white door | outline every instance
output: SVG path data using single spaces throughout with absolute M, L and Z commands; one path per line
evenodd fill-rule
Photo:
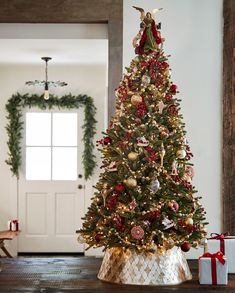
M 44 111 L 26 110 L 24 127 L 25 131 L 24 140 L 24 145 L 22 148 L 23 159 L 22 170 L 20 174 L 18 193 L 18 207 L 21 230 L 18 245 L 18 252 L 84 252 L 84 245 L 77 242 L 77 236 L 75 231 L 81 227 L 82 223 L 81 217 L 84 215 L 84 183 L 82 161 L 83 144 L 82 137 L 83 109 L 74 111 Z

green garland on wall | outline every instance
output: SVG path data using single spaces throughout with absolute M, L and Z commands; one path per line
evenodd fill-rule
M 10 169 L 15 176 L 19 179 L 19 168 L 22 162 L 21 153 L 21 146 L 22 134 L 24 123 L 22 120 L 22 110 L 26 107 L 37 107 L 42 110 L 58 108 L 59 109 L 77 109 L 84 105 L 84 116 L 83 135 L 84 149 L 82 157 L 83 161 L 85 179 L 90 178 L 96 165 L 93 151 L 94 147 L 93 138 L 96 131 L 96 122 L 95 118 L 96 110 L 92 98 L 86 95 L 82 95 L 74 96 L 70 94 L 62 96 L 61 98 L 51 95 L 49 100 L 45 100 L 42 95 L 40 96 L 35 94 L 31 95 L 27 94 L 20 95 L 18 92 L 9 99 L 6 105 L 8 123 L 6 127 L 8 138 L 8 158 L 6 162 L 10 167 Z

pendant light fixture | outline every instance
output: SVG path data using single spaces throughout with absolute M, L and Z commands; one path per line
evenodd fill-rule
M 57 86 L 64 87 L 62 86 L 67 86 L 67 83 L 59 81 L 53 82 L 55 81 L 48 81 L 48 62 L 53 58 L 49 57 L 41 57 L 42 60 L 45 61 L 45 80 L 43 81 L 36 80 L 34 81 L 28 81 L 27 80 L 26 85 L 32 86 L 30 85 L 35 85 L 44 86 L 44 99 L 47 100 L 50 98 L 49 92 L 49 88 L 52 86 L 57 87 Z
M 53 58 L 49 57 L 42 57 L 41 59 L 45 61 L 46 64 L 45 69 L 45 80 L 44 95 L 44 99 L 47 100 L 49 99 L 49 94 L 48 79 L 48 61 L 49 61 Z

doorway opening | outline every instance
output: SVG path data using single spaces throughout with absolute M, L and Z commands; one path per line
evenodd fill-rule
M 25 137 L 31 132 L 28 143 L 22 145 L 24 153 L 23 162 L 18 183 L 11 187 L 13 191 L 11 200 L 14 204 L 14 213 L 20 220 L 22 233 L 19 238 L 17 252 L 22 253 L 84 253 L 84 244 L 78 244 L 75 231 L 81 227 L 81 218 L 84 214 L 93 193 L 92 187 L 97 175 L 90 180 L 85 182 L 81 163 L 82 143 L 81 127 L 83 119 L 83 110 L 73 111 L 41 112 L 31 108 L 25 115 Z M 97 133 L 95 140 L 99 137 L 102 131 L 106 129 L 107 119 L 108 49 L 107 24 L 52 25 L 36 24 L 4 24 L 5 30 L 5 36 L 1 25 L 0 38 L 7 37 L 7 39 L 1 39 L 0 54 L 0 70 L 1 79 L 3 83 L 2 94 L 6 100 L 15 92 L 41 94 L 42 88 L 27 87 L 24 81 L 44 78 L 44 69 L 41 63 L 41 56 L 53 56 L 53 61 L 50 65 L 50 79 L 55 80 L 65 80 L 68 84 L 67 88 L 54 88 L 50 93 L 62 96 L 69 92 L 76 94 L 84 93 L 92 97 L 97 108 Z M 44 138 L 39 136 L 39 132 L 44 128 L 43 133 L 50 132 L 50 140 L 61 140 L 60 144 L 44 143 Z M 76 142 L 68 145 L 64 141 L 66 134 L 70 135 Z M 63 167 L 67 164 L 72 174 L 63 174 Z M 68 129 L 63 133 L 60 128 L 68 123 Z M 37 143 L 30 141 L 36 132 Z M 53 137 L 52 133 L 58 133 L 57 139 Z M 99 161 L 99 154 L 95 152 L 95 154 Z M 72 122 L 76 121 L 76 127 Z M 38 158 L 41 152 L 41 159 Z M 82 189 L 77 188 L 82 185 Z M 44 162 L 43 166 L 39 165 Z

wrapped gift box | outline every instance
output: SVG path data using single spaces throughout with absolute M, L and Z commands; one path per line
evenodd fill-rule
M 16 218 L 15 220 L 9 220 L 8 223 L 8 230 L 13 231 L 19 231 L 19 222 Z
M 218 251 L 220 251 L 226 256 L 228 263 L 228 273 L 235 273 L 235 236 L 228 236 L 225 234 L 215 234 L 215 236 L 213 236 L 214 232 L 211 238 L 208 238 L 208 250 L 210 253 L 214 253 Z
M 221 252 L 218 252 L 214 254 L 206 253 L 202 256 L 199 259 L 199 283 L 201 284 L 222 285 L 227 285 L 228 281 L 228 263 L 226 257 L 225 258 Z

